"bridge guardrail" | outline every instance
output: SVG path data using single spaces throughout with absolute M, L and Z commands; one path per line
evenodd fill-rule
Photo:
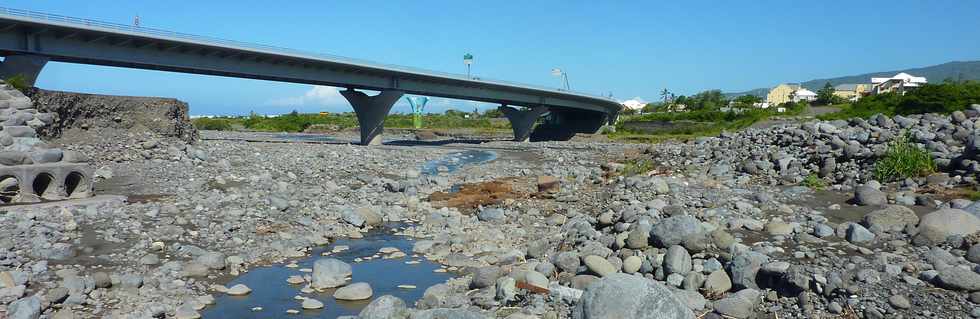
M 217 46 L 233 46 L 246 49 L 269 51 L 273 53 L 282 53 L 334 61 L 347 64 L 352 64 L 403 72 L 444 77 L 467 81 L 474 81 L 492 84 L 500 84 L 553 92 L 578 94 L 587 97 L 615 101 L 609 98 L 584 92 L 554 88 L 502 80 L 473 77 L 469 78 L 465 75 L 383 63 L 349 57 L 305 51 L 275 46 L 183 33 L 160 29 L 115 23 L 19 9 L 0 7 L 0 15 L 5 15 L 35 19 L 85 27 L 93 27 L 106 29 L 112 31 L 123 31 L 136 34 L 167 37 L 179 40 L 187 40 Z

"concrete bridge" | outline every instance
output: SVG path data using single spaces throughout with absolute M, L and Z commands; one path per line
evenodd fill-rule
M 0 7 L 0 56 L 6 57 L 0 66 L 0 77 L 22 75 L 32 85 L 46 63 L 52 61 L 178 72 L 343 87 L 342 95 L 351 103 L 359 122 L 362 145 L 379 144 L 384 119 L 395 102 L 405 93 L 501 104 L 500 109 L 511 122 L 516 140 L 527 140 L 538 118 L 547 113 L 546 121 L 534 131 L 548 136 L 569 137 L 575 133 L 594 133 L 603 125 L 614 121 L 623 106 L 616 101 L 605 97 L 502 81 L 472 78 L 465 76 L 378 63 L 342 57 L 302 52 L 288 49 L 70 17 Z M 381 91 L 378 95 L 370 96 L 358 90 Z

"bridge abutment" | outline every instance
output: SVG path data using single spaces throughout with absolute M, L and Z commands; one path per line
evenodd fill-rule
M 33 87 L 41 71 L 50 58 L 34 55 L 11 55 L 5 57 L 4 61 L 0 64 L 0 77 L 7 79 L 19 75 L 23 76 L 27 85 Z
M 384 120 L 386 116 L 393 106 L 395 102 L 403 96 L 404 92 L 395 90 L 382 91 L 379 95 L 369 96 L 362 92 L 351 89 L 347 89 L 340 92 L 350 103 L 354 110 L 358 120 L 362 145 L 379 145 L 382 143 L 381 136 Z
M 498 108 L 508 119 L 512 127 L 515 141 L 528 141 L 535 123 L 539 117 L 548 111 L 547 107 L 540 106 L 531 108 L 524 110 L 520 110 L 516 108 L 508 106 L 500 106 Z

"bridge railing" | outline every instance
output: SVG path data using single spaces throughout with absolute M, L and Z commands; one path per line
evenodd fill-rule
M 610 98 L 583 92 L 541 86 L 502 80 L 473 77 L 469 77 L 465 75 L 383 63 L 349 57 L 298 50 L 276 46 L 259 44 L 184 33 L 146 27 L 101 21 L 19 9 L 0 7 L 0 15 L 23 17 L 37 20 L 48 21 L 91 28 L 101 28 L 110 31 L 122 31 L 135 34 L 169 38 L 177 40 L 191 41 L 206 45 L 221 46 L 230 46 L 252 51 L 257 50 L 273 54 L 284 54 L 307 58 L 328 60 L 336 62 L 417 74 L 436 76 L 455 79 L 507 85 L 561 93 L 571 93 L 596 98 L 613 100 Z

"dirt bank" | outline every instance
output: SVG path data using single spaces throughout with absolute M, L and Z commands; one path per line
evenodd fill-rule
M 70 135 L 96 136 L 104 138 L 122 133 L 151 133 L 166 137 L 177 138 L 191 144 L 198 139 L 198 133 L 190 121 L 188 113 L 188 105 L 184 102 L 169 98 L 117 96 L 79 93 L 35 89 L 27 94 L 34 101 L 37 108 L 42 112 L 52 112 L 57 114 L 55 122 L 37 133 L 47 138 L 70 138 Z

